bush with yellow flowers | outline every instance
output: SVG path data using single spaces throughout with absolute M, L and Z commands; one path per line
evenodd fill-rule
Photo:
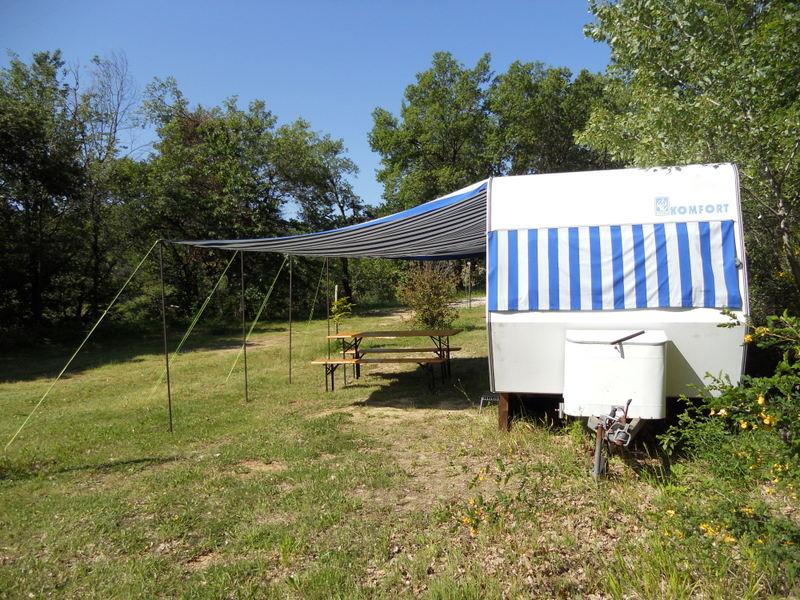
M 800 466 L 800 319 L 786 314 L 769 317 L 765 326 L 754 327 L 744 340 L 763 348 L 773 348 L 780 350 L 780 357 L 773 374 L 763 377 L 743 376 L 738 385 L 733 385 L 729 379 L 711 377 L 698 403 L 689 403 L 689 408 L 680 416 L 678 425 L 671 427 L 662 437 L 662 443 L 669 452 L 681 446 L 690 452 L 712 459 L 717 468 L 740 471 L 739 475 L 753 476 L 765 480 L 779 481 L 792 473 L 797 474 Z M 786 469 L 775 474 L 774 464 L 787 465 Z M 723 456 L 722 448 L 727 449 L 727 455 Z

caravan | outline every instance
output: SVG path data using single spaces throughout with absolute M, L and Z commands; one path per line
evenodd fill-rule
M 501 394 L 563 395 L 565 414 L 583 417 L 619 414 L 619 407 L 626 407 L 625 419 L 656 419 L 665 417 L 666 398 L 696 394 L 708 375 L 727 375 L 735 384 L 743 373 L 745 321 L 748 312 L 747 279 L 737 170 L 734 165 L 725 164 L 506 177 L 491 179 L 487 195 L 487 319 L 491 388 Z

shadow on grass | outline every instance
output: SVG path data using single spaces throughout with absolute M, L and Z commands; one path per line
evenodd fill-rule
M 142 355 L 161 355 L 163 351 L 163 340 L 160 332 L 136 333 L 107 332 L 103 335 L 91 339 L 81 351 L 62 378 L 109 364 L 143 362 Z M 56 377 L 80 343 L 79 339 L 73 343 L 45 344 L 37 347 L 3 351 L 0 355 L 0 383 L 27 381 L 44 378 L 49 379 Z M 181 352 L 231 350 L 241 346 L 241 334 L 232 329 L 221 330 L 213 327 L 207 330 L 195 331 L 186 342 Z M 169 338 L 169 347 L 174 351 L 186 327 L 173 326 Z M 257 333 L 274 333 L 288 330 L 284 323 L 257 327 Z
M 665 484 L 672 478 L 670 457 L 659 448 L 655 440 L 645 439 L 638 439 L 632 444 L 633 448 L 622 449 L 618 454 L 625 464 L 640 477 L 654 483 Z
M 67 473 L 78 472 L 106 473 L 135 467 L 141 467 L 146 468 L 160 466 L 183 460 L 185 457 L 177 455 L 158 457 L 144 457 L 111 461 L 100 463 L 68 466 L 51 469 L 47 468 L 53 463 L 30 463 L 22 465 L 0 464 L 0 480 L 24 480 Z
M 373 407 L 389 407 L 411 409 L 442 409 L 459 410 L 477 407 L 480 402 L 480 396 L 489 388 L 487 359 L 483 357 L 477 358 L 453 358 L 451 362 L 451 377 L 443 381 L 439 365 L 432 366 L 436 387 L 430 388 L 431 377 L 426 368 L 419 367 L 411 371 L 389 372 L 378 371 L 379 365 L 367 366 L 368 371 L 362 371 L 362 379 L 366 377 L 365 383 L 356 383 L 347 387 L 372 387 L 369 382 L 377 379 L 381 381 L 380 388 L 372 392 L 366 400 L 355 402 L 354 405 Z

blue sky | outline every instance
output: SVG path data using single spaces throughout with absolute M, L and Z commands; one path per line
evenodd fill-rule
M 67 62 L 86 64 L 93 55 L 124 51 L 137 84 L 142 88 L 154 77 L 174 76 L 190 102 L 213 105 L 235 94 L 242 104 L 257 98 L 265 100 L 269 109 L 284 123 L 302 116 L 317 130 L 342 138 L 361 171 L 353 187 L 370 205 L 379 202 L 382 190 L 374 175 L 380 159 L 370 150 L 367 137 L 372 125 L 371 112 L 378 105 L 397 113 L 405 87 L 414 80 L 415 74 L 429 67 L 433 52 L 448 50 L 460 61 L 471 67 L 484 52 L 490 52 L 494 71 L 504 71 L 513 60 L 540 61 L 555 66 L 602 71 L 608 62 L 608 48 L 584 38 L 582 28 L 590 19 L 585 0 L 544 0 L 483 2 L 429 1 L 375 2 L 359 1 L 268 1 L 140 0 L 133 2 L 74 0 L 68 1 L 0 0 L 0 48 L 13 51 L 27 60 L 33 51 L 61 48 Z M 4 52 L 0 64 L 8 64 Z

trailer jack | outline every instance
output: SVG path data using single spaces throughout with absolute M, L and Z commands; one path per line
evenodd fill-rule
M 607 470 L 609 453 L 612 446 L 626 448 L 638 432 L 643 423 L 642 419 L 628 419 L 627 414 L 632 400 L 630 398 L 624 407 L 620 406 L 613 407 L 608 415 L 597 417 L 589 417 L 587 424 L 588 428 L 595 432 L 595 447 L 593 463 L 591 474 L 596 479 L 605 474 Z

